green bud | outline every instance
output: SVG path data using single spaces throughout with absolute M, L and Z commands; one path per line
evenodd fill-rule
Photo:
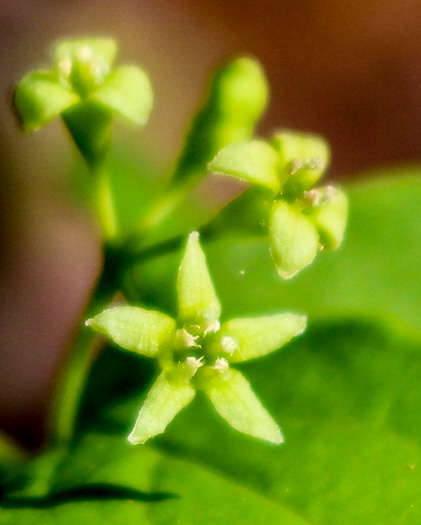
M 212 88 L 211 98 L 214 100 L 214 109 L 232 120 L 239 122 L 253 122 L 261 116 L 267 104 L 268 98 L 268 85 L 263 71 L 260 65 L 256 60 L 246 57 L 241 57 L 223 66 L 217 73 Z
M 104 311 L 85 323 L 96 331 L 108 337 L 115 343 L 125 349 L 150 357 L 155 357 L 172 341 L 176 326 L 175 320 L 159 312 L 147 310 L 137 307 L 124 306 L 120 307 L 115 307 Z
M 244 361 L 266 355 L 280 348 L 288 342 L 295 336 L 299 335 L 305 330 L 307 317 L 288 313 L 274 315 L 251 318 L 242 318 L 234 319 L 222 324 L 217 340 L 212 346 L 210 350 L 220 354 L 221 351 L 227 355 L 227 359 L 232 363 Z
M 283 190 L 288 195 L 296 196 L 313 187 L 315 183 L 319 180 L 327 168 L 330 158 L 330 151 L 328 145 L 324 139 L 318 136 L 286 131 L 277 133 L 274 136 L 272 142 L 273 147 L 278 151 L 280 162 L 281 178 L 285 183 Z
M 58 79 L 56 74 L 48 71 L 36 71 L 26 75 L 19 83 L 16 88 L 14 102 L 18 114 L 26 130 L 35 130 L 45 125 L 60 114 L 63 111 L 79 102 L 80 98 L 68 88 L 59 84 Z
M 346 227 L 348 212 L 348 199 L 344 192 L 332 186 L 326 186 L 328 187 L 318 188 L 311 191 L 317 192 L 317 203 L 311 209 L 309 213 L 309 217 L 318 230 L 320 237 L 320 241 L 324 248 L 331 250 L 335 250 L 341 245 L 344 235 Z
M 187 136 L 184 148 L 177 165 L 172 182 L 177 183 L 182 180 L 191 180 L 193 185 L 206 175 L 206 164 L 227 144 L 249 140 L 253 133 L 255 125 L 265 109 L 268 97 L 268 86 L 263 70 L 258 62 L 251 58 L 243 57 L 226 64 L 216 71 L 211 83 L 209 94 L 204 104 L 193 120 L 191 127 Z
M 102 103 L 109 108 L 113 109 L 119 115 L 139 125 L 143 125 L 147 120 L 152 109 L 153 101 L 153 93 L 149 78 L 142 70 L 134 66 L 122 66 L 111 73 L 104 83 L 92 96 L 93 99 Z
M 54 55 L 55 67 L 61 78 L 64 82 L 68 82 L 72 87 L 81 97 L 85 97 L 98 88 L 105 80 L 109 74 L 117 51 L 117 46 L 114 40 L 105 38 L 95 38 L 91 39 L 86 39 L 68 40 L 61 42 L 56 46 Z
M 272 209 L 269 229 L 270 233 L 271 247 L 272 255 L 274 259 L 279 275 L 285 279 L 291 278 L 301 270 L 312 262 L 317 252 L 319 245 L 319 237 L 316 229 L 312 222 L 297 209 L 294 205 L 290 205 L 283 201 L 276 201 Z
M 246 434 L 277 444 L 283 443 L 283 438 L 280 429 L 269 414 L 262 405 L 252 390 L 248 382 L 241 373 L 233 369 L 221 370 L 216 369 L 211 376 L 208 370 L 204 370 L 206 377 L 202 384 L 203 388 L 215 407 L 218 413 L 235 429 Z
M 188 384 L 182 384 L 169 380 L 166 373 L 162 372 L 155 382 L 148 394 L 146 399 L 139 413 L 133 429 L 127 439 L 132 444 L 142 444 L 154 436 L 164 432 L 167 426 L 180 411 L 192 401 L 195 395 L 195 390 Z
M 209 164 L 207 168 L 216 173 L 232 176 L 241 180 L 266 187 L 273 191 L 275 194 L 279 192 L 280 186 L 277 169 L 278 165 L 278 156 L 275 150 L 265 142 L 260 140 L 252 140 L 248 142 L 230 144 L 221 150 Z
M 182 323 L 187 324 L 198 325 L 203 333 L 216 320 L 220 317 L 221 307 L 218 299 L 208 270 L 205 256 L 199 242 L 199 235 L 197 231 L 190 234 L 178 274 L 177 285 L 179 308 L 179 319 Z

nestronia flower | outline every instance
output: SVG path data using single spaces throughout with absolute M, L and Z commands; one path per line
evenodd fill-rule
M 128 439 L 133 444 L 145 443 L 149 439 L 165 430 L 176 414 L 191 402 L 197 390 L 205 392 L 220 415 L 232 426 L 239 431 L 273 443 L 281 443 L 283 439 L 280 429 L 255 395 L 245 377 L 230 365 L 266 355 L 278 349 L 305 329 L 306 317 L 289 313 L 276 314 L 262 317 L 232 319 L 221 324 L 219 320 L 221 309 L 207 266 L 205 256 L 200 246 L 198 232 L 193 232 L 189 237 L 179 270 L 177 284 L 179 313 L 177 320 L 159 312 L 136 307 L 125 306 L 108 309 L 86 322 L 90 327 L 109 338 L 120 347 L 159 360 L 161 372 L 148 394 Z
M 25 130 L 35 130 L 45 125 L 57 116 L 61 115 L 82 153 L 90 160 L 95 161 L 108 146 L 108 129 L 114 113 L 138 125 L 144 124 L 147 120 L 152 107 L 153 98 L 151 86 L 147 75 L 140 68 L 130 65 L 125 65 L 112 69 L 117 50 L 117 46 L 114 40 L 106 38 L 92 38 L 62 41 L 55 47 L 52 68 L 30 72 L 17 85 L 15 95 L 15 105 Z
M 330 152 L 326 143 L 321 137 L 291 132 L 279 132 L 274 135 L 271 143 L 261 140 L 253 140 L 246 142 L 228 145 L 219 152 L 209 165 L 211 171 L 235 177 L 265 190 L 266 194 L 263 202 L 268 200 L 267 194 L 271 195 L 270 202 L 264 222 L 269 224 L 268 230 L 271 246 L 271 251 L 279 274 L 286 279 L 290 278 L 313 261 L 318 249 L 335 250 L 342 242 L 347 221 L 348 203 L 346 195 L 339 189 L 333 186 L 314 187 L 326 170 L 329 162 Z

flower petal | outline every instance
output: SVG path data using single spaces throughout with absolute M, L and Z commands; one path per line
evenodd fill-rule
M 344 192 L 337 188 L 332 186 L 322 187 L 317 189 L 320 195 L 320 203 L 311 209 L 309 216 L 319 233 L 321 245 L 330 250 L 334 250 L 338 248 L 342 242 L 346 227 L 348 211 L 348 199 Z
M 117 44 L 113 39 L 107 38 L 89 38 L 87 39 L 74 39 L 64 40 L 58 43 L 54 50 L 54 62 L 57 70 L 64 76 L 69 76 L 69 60 L 71 69 L 73 61 L 82 55 L 82 58 L 88 54 L 97 59 L 101 59 L 110 69 L 115 59 L 117 51 Z
M 144 443 L 149 439 L 156 435 L 164 432 L 167 426 L 180 411 L 192 401 L 195 395 L 195 390 L 188 384 L 169 381 L 166 373 L 162 372 L 150 390 L 144 403 L 139 413 L 133 429 L 127 438 L 129 442 L 135 445 Z
M 272 254 L 279 274 L 285 279 L 291 278 L 301 270 L 312 262 L 317 252 L 319 244 L 319 237 L 316 228 L 310 220 L 302 214 L 300 210 L 289 204 L 283 201 L 276 201 L 272 209 L 270 223 L 270 237 Z
M 276 194 L 280 188 L 280 184 L 277 170 L 279 161 L 277 153 L 273 147 L 261 140 L 250 140 L 252 141 L 231 144 L 223 148 L 209 164 L 207 168 L 216 173 L 232 176 L 241 180 L 269 188 Z
M 241 373 L 232 369 L 220 372 L 215 369 L 212 377 L 205 381 L 203 387 L 218 412 L 232 427 L 241 432 L 276 444 L 283 443 L 283 438 L 280 429 L 253 392 L 248 382 Z
M 152 311 L 136 307 L 125 306 L 121 307 L 116 307 L 106 310 L 85 323 L 97 332 L 105 335 L 118 345 L 125 349 L 150 357 L 156 356 L 162 348 L 171 341 L 176 327 L 175 321 L 166 315 L 156 311 Z
M 43 126 L 59 115 L 61 112 L 79 102 L 79 96 L 60 84 L 56 74 L 46 71 L 36 71 L 28 74 L 20 81 L 16 88 L 14 101 L 16 109 L 26 130 L 34 130 Z
M 151 84 L 147 75 L 138 67 L 128 65 L 120 67 L 111 73 L 105 81 L 96 92 L 91 95 L 91 98 L 102 103 L 106 106 L 112 109 L 121 116 L 139 125 L 144 124 L 147 120 L 152 109 L 153 101 L 153 94 Z
M 306 326 L 306 317 L 290 313 L 284 313 L 275 315 L 250 318 L 241 318 L 233 319 L 223 324 L 219 333 L 217 342 L 211 347 L 211 351 L 216 351 L 221 350 L 227 354 L 227 359 L 231 362 L 240 362 L 266 355 L 278 349 L 288 342 L 294 337 L 302 333 Z
M 179 308 L 179 319 L 186 324 L 198 325 L 203 332 L 219 318 L 221 311 L 221 307 L 214 288 L 207 266 L 205 255 L 199 243 L 199 235 L 196 231 L 190 234 L 183 258 L 179 269 L 177 285 Z
M 279 152 L 280 164 L 283 168 L 284 177 L 282 177 L 286 182 L 283 189 L 284 192 L 296 196 L 306 190 L 310 189 L 321 177 L 329 164 L 330 156 L 329 146 L 323 138 L 319 136 L 289 131 L 275 133 L 273 138 L 272 145 Z

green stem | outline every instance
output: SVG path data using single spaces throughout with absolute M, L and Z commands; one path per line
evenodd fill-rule
M 159 227 L 171 214 L 175 209 L 194 188 L 201 179 L 201 176 L 199 179 L 195 178 L 185 180 L 169 185 L 166 192 L 163 195 L 150 209 L 143 218 L 140 228 L 143 233 Z
M 92 170 L 94 183 L 94 197 L 93 201 L 98 220 L 100 224 L 104 240 L 107 244 L 111 245 L 115 243 L 118 235 L 118 228 L 116 216 L 110 183 L 110 177 L 109 172 L 104 162 L 102 162 L 92 166 Z
M 57 382 L 57 389 L 53 401 L 48 422 L 52 445 L 59 446 L 69 444 L 73 437 L 78 415 L 80 404 L 87 378 L 90 372 L 91 366 L 96 354 L 96 349 L 94 343 L 95 334 L 82 324 L 76 334 L 71 346 L 72 350 L 65 361 Z M 95 293 L 86 309 L 82 319 L 87 319 L 95 315 L 108 305 L 114 294 L 115 289 L 105 281 L 105 267 Z

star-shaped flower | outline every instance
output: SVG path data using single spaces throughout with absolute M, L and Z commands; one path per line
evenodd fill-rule
M 162 313 L 137 307 L 124 306 L 108 309 L 87 322 L 90 327 L 109 338 L 124 349 L 136 352 L 144 356 L 158 359 L 161 368 L 161 372 L 148 394 L 128 439 L 133 444 L 145 443 L 148 439 L 163 432 L 176 414 L 191 402 L 197 389 L 205 392 L 221 416 L 237 430 L 264 440 L 278 444 L 283 441 L 280 429 L 255 395 L 245 377 L 230 365 L 266 355 L 276 350 L 306 329 L 306 318 L 292 313 L 284 313 L 252 318 L 236 318 L 220 324 L 221 308 L 207 266 L 205 256 L 200 246 L 198 232 L 192 232 L 189 237 L 179 270 L 177 284 L 179 313 L 176 320 Z
M 253 213 L 258 207 L 263 208 L 262 223 L 267 224 L 272 253 L 279 275 L 288 280 L 313 261 L 318 249 L 335 250 L 342 242 L 347 221 L 348 203 L 347 198 L 343 191 L 333 186 L 314 187 L 326 170 L 329 162 L 330 154 L 328 146 L 320 136 L 282 131 L 273 136 L 271 143 L 261 140 L 254 140 L 228 145 L 219 152 L 209 165 L 211 171 L 241 179 L 261 189 L 259 195 L 253 194 L 253 200 L 262 202 L 254 205 Z
M 109 139 L 109 127 L 114 113 L 138 125 L 145 123 L 152 108 L 153 96 L 148 76 L 139 68 L 131 65 L 124 65 L 112 70 L 112 66 L 117 52 L 117 46 L 114 40 L 107 38 L 92 38 L 61 41 L 54 49 L 52 69 L 38 70 L 28 73 L 19 83 L 16 88 L 14 101 L 18 113 L 26 130 L 35 130 L 47 124 L 57 116 L 61 115 L 81 152 L 89 161 L 93 162 L 107 151 Z

